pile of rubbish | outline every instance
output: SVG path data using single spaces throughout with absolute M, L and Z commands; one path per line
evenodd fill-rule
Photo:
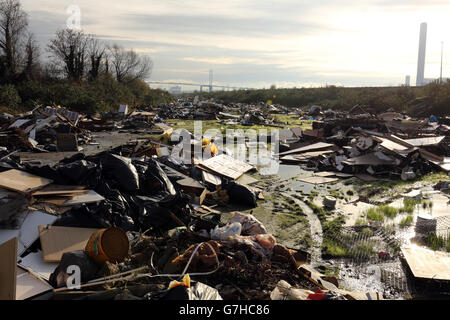
M 0 171 L 1 211 L 0 230 L 2 264 L 10 273 L 1 273 L 3 283 L 7 284 L 4 298 L 25 299 L 43 295 L 49 299 L 184 299 L 188 300 L 207 299 L 257 299 L 268 298 L 279 280 L 295 284 L 308 284 L 313 290 L 317 286 L 299 271 L 298 266 L 308 262 L 308 253 L 292 250 L 278 244 L 276 240 L 254 216 L 237 212 L 225 223 L 221 221 L 221 213 L 203 205 L 196 205 L 199 188 L 205 188 L 202 183 L 184 175 L 152 158 L 133 159 L 124 157 L 113 150 L 90 156 L 79 153 L 54 165 L 37 166 L 27 163 L 23 165 L 18 161 L 14 170 L 2 165 Z M 222 190 L 222 183 L 216 187 L 216 193 L 225 192 L 228 198 L 252 205 L 256 200 L 256 193 L 247 186 L 239 184 L 231 177 L 222 176 L 226 184 Z M 80 290 L 71 290 L 67 280 L 71 278 L 69 267 L 77 266 L 81 269 Z M 213 163 L 206 161 L 199 166 L 212 172 Z M 232 160 L 218 156 L 210 159 L 227 162 Z M 180 278 L 180 283 L 169 283 L 169 278 Z M 105 285 L 114 284 L 115 290 L 105 290 Z M 189 277 L 195 277 L 199 282 L 191 282 Z M 244 174 L 240 172 L 233 176 L 240 178 Z M 243 170 L 252 168 L 248 165 Z
M 224 219 L 221 212 L 212 208 L 218 204 L 234 203 L 250 208 L 256 207 L 258 200 L 263 198 L 261 190 L 250 185 L 255 181 L 245 174 L 256 168 L 225 154 L 214 154 L 211 141 L 202 138 L 202 151 L 209 147 L 212 157 L 199 162 L 193 153 L 191 165 L 183 164 L 167 150 L 177 147 L 176 139 L 172 146 L 157 142 L 137 141 L 93 155 L 78 153 L 54 163 L 36 163 L 6 150 L 0 165 L 0 250 L 2 257 L 2 283 L 7 283 L 2 292 L 3 299 L 81 299 L 186 300 L 321 299 L 367 299 L 367 295 L 340 291 L 335 277 L 326 277 L 309 267 L 310 257 L 308 252 L 291 249 L 279 244 L 274 236 L 268 233 L 266 227 L 251 214 L 233 212 L 230 219 Z M 80 278 L 75 278 L 77 266 Z
M 161 104 L 157 106 L 158 116 L 164 119 L 174 119 L 197 120 L 216 120 L 217 113 L 224 111 L 224 105 L 216 102 L 212 100 L 206 101 L 200 101 L 198 97 L 190 98 L 180 99 L 176 102 L 165 104 Z
M 257 170 L 249 163 L 235 159 L 229 150 L 219 150 L 213 138 L 197 137 L 186 130 L 175 130 L 162 122 L 162 118 L 193 119 L 218 119 L 249 125 L 279 126 L 270 114 L 290 111 L 281 106 L 237 104 L 227 106 L 213 101 L 200 101 L 196 98 L 146 110 L 128 112 L 128 106 L 121 106 L 118 113 L 96 117 L 77 114 L 63 108 L 39 108 L 19 116 L 4 115 L 0 120 L 0 281 L 0 299 L 166 300 L 382 300 L 381 293 L 342 290 L 336 277 L 324 275 L 311 267 L 311 253 L 283 246 L 254 215 L 234 210 L 228 215 L 215 209 L 220 205 L 232 209 L 234 205 L 251 210 L 264 198 L 262 190 L 253 185 L 259 181 L 246 173 Z M 313 184 L 335 181 L 335 177 L 356 176 L 369 181 L 381 176 L 410 180 L 431 171 L 450 171 L 450 131 L 447 126 L 430 118 L 425 121 L 400 121 L 401 115 L 374 115 L 357 106 L 347 113 L 325 112 L 316 105 L 305 118 L 314 118 L 312 129 L 288 128 L 279 131 L 281 143 L 279 161 L 301 165 L 324 174 L 302 179 Z M 156 132 L 160 138 L 134 140 L 115 148 L 89 155 L 83 153 L 79 145 L 93 143 L 92 131 L 111 131 Z M 332 209 L 337 202 L 329 198 L 324 205 Z M 448 182 L 444 182 L 435 188 L 449 190 Z M 51 157 L 52 161 L 34 161 L 45 156 Z
M 329 171 L 346 174 L 359 175 L 365 177 L 388 176 L 392 178 L 400 178 L 404 180 L 411 180 L 433 171 L 450 172 L 450 128 L 436 122 L 412 121 L 405 122 L 394 120 L 383 120 L 383 114 L 376 118 L 370 115 L 360 114 L 353 115 L 348 114 L 339 118 L 325 118 L 321 121 L 314 121 L 311 130 L 303 130 L 296 135 L 301 137 L 283 145 L 282 151 L 279 155 L 282 162 L 302 164 L 310 170 L 319 171 Z
M 158 105 L 155 110 L 160 118 L 165 119 L 205 120 L 219 120 L 223 121 L 227 124 L 239 124 L 249 126 L 256 125 L 277 126 L 281 125 L 269 114 L 274 113 L 288 113 L 289 109 L 279 105 L 269 105 L 264 103 L 260 104 L 245 104 L 241 103 L 233 104 L 225 104 L 211 100 L 202 101 L 197 97 L 193 98 L 184 98 L 172 103 Z
M 78 126 L 80 118 L 79 114 L 60 107 L 56 108 L 50 107 L 43 108 L 39 107 L 27 113 L 15 116 L 4 114 L 0 119 L 0 146 L 4 147 L 10 150 L 32 151 L 67 152 L 73 151 L 77 152 L 81 150 L 79 145 L 87 144 L 92 141 L 92 137 L 89 131 L 85 130 Z

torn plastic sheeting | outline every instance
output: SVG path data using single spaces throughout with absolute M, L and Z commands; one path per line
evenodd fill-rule
M 171 168 L 176 171 L 184 174 L 188 174 L 190 170 L 184 163 L 183 165 L 182 159 L 178 159 L 172 156 L 166 156 L 158 158 L 158 162 L 163 164 L 168 167 Z M 164 169 L 166 172 L 165 168 Z
M 129 231 L 137 229 L 137 222 L 139 211 L 139 206 L 134 204 L 134 198 L 125 193 L 121 193 L 119 190 L 110 188 L 109 183 L 102 180 L 97 186 L 96 191 L 100 194 L 104 196 L 106 200 L 98 204 L 84 205 L 77 208 L 73 208 L 68 212 L 62 215 L 58 221 L 58 225 L 75 227 L 102 228 L 113 226 Z
M 50 283 L 53 287 L 58 288 L 65 287 L 70 276 L 68 267 L 73 266 L 78 266 L 80 270 L 81 282 L 85 283 L 95 278 L 99 270 L 99 267 L 84 251 L 80 250 L 79 251 L 67 252 L 62 255 L 61 261 L 55 271 L 51 274 L 50 279 Z
M 148 163 L 148 167 L 145 173 L 144 179 L 146 184 L 147 184 L 147 188 L 152 187 L 156 184 L 157 190 L 163 190 L 167 192 L 172 196 L 176 194 L 176 191 L 173 185 L 169 179 L 167 175 L 162 169 L 158 162 L 152 159 L 150 159 Z
M 239 222 L 229 222 L 231 223 L 221 228 L 217 227 L 210 231 L 211 239 L 216 240 L 226 240 L 229 238 L 237 235 L 237 236 L 241 235 L 242 229 L 242 224 Z
M 284 280 L 280 280 L 277 284 L 275 289 L 272 292 L 270 296 L 271 300 L 306 300 L 310 294 L 313 294 L 314 292 L 309 290 L 293 288 L 289 283 Z
M 96 164 L 85 160 L 79 160 L 81 161 L 76 161 L 65 165 L 60 167 L 60 171 L 65 177 L 69 178 L 70 183 L 85 184 L 94 174 L 98 173 Z M 67 179 L 65 183 L 67 185 Z
M 142 188 L 135 193 L 140 194 L 148 194 L 148 196 L 144 195 L 131 195 L 126 192 L 116 189 L 117 185 L 115 181 L 105 178 L 98 181 L 94 189 L 105 198 L 105 201 L 97 205 L 82 206 L 82 208 L 72 208 L 71 212 L 64 216 L 65 221 L 75 228 L 77 225 L 77 219 L 81 219 L 80 223 L 85 227 L 104 227 L 115 226 L 127 231 L 137 231 L 141 229 L 147 229 L 151 226 L 158 227 L 172 226 L 173 217 L 171 213 L 185 224 L 188 224 L 190 220 L 190 211 L 187 205 L 189 200 L 180 193 L 176 193 L 172 185 L 163 171 L 157 165 L 148 167 L 147 168 L 146 163 L 135 163 L 140 172 L 147 172 L 147 176 L 140 175 Z M 156 182 L 156 186 L 154 186 L 152 192 L 146 188 L 148 176 L 150 181 Z M 172 189 L 175 194 L 168 193 Z M 86 219 L 86 215 L 89 215 L 90 219 Z
M 162 163 L 158 163 L 161 168 L 166 174 L 169 179 L 172 183 L 177 181 L 180 180 L 190 177 L 177 170 L 167 165 Z
M 139 219 L 139 223 L 145 228 L 149 228 L 150 226 L 169 229 L 173 227 L 179 226 L 175 220 L 178 219 L 185 225 L 189 224 L 191 220 L 190 213 L 190 209 L 188 205 L 189 201 L 189 196 L 178 192 L 175 196 L 162 192 L 157 195 L 149 197 L 147 196 L 137 196 L 136 201 L 140 208 Z
M 257 196 L 255 192 L 247 186 L 238 183 L 231 180 L 225 187 L 232 203 L 235 203 L 247 205 L 253 208 L 257 208 Z
M 270 233 L 265 235 L 249 236 L 241 236 L 237 235 L 222 241 L 222 243 L 233 245 L 245 246 L 258 256 L 267 258 L 272 254 L 274 246 L 276 245 L 276 240 Z
M 223 300 L 219 293 L 217 289 L 211 287 L 200 282 L 197 282 L 188 289 L 188 292 L 189 300 Z
M 83 228 L 101 228 L 110 227 L 111 225 L 108 221 L 104 219 L 103 215 L 99 213 L 101 206 L 105 206 L 109 207 L 110 205 L 106 203 L 92 208 L 89 206 L 84 205 L 78 208 L 74 209 L 74 208 L 69 211 L 64 213 L 58 217 L 58 219 L 54 222 L 54 226 L 74 227 Z
M 200 282 L 191 283 L 190 288 L 184 286 L 180 286 L 172 288 L 172 289 L 159 292 L 152 292 L 148 293 L 145 297 L 146 300 L 176 300 L 180 301 L 185 300 L 223 300 L 218 291 L 218 290 Z
M 231 218 L 230 223 L 239 222 L 242 226 L 242 235 L 248 235 L 267 234 L 267 231 L 264 225 L 257 219 L 252 215 L 249 215 L 243 214 L 239 212 L 234 212 L 233 215 L 232 220 Z
M 103 174 L 107 173 L 114 177 L 124 189 L 130 192 L 136 192 L 139 188 L 139 177 L 137 171 L 130 158 L 123 157 L 113 154 L 109 153 L 105 153 L 101 158 L 101 162 L 103 169 Z
M 30 172 L 45 178 L 53 180 L 55 184 L 66 185 L 82 185 L 91 186 L 95 185 L 100 176 L 100 170 L 96 164 L 92 162 L 84 160 L 76 160 L 76 161 L 65 163 L 61 163 L 54 166 L 47 165 L 40 167 L 27 164 L 27 168 Z

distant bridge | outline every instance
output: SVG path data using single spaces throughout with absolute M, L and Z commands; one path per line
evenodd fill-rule
M 203 92 L 203 87 L 209 88 L 209 92 L 212 92 L 213 87 L 214 88 L 221 88 L 224 92 L 226 89 L 235 90 L 257 90 L 254 88 L 240 87 L 221 85 L 201 84 L 195 83 L 191 83 L 171 82 L 150 81 L 147 83 L 152 84 L 159 84 L 170 85 L 189 86 L 199 87 L 201 92 Z

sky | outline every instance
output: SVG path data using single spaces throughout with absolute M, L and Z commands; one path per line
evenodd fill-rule
M 213 70 L 214 84 L 254 88 L 283 87 L 312 87 L 329 85 L 348 86 L 388 86 L 404 84 L 406 75 L 411 75 L 411 84 L 415 83 L 416 74 L 420 23 L 427 22 L 428 30 L 425 78 L 439 78 L 442 42 L 444 42 L 443 77 L 450 76 L 450 1 L 446 0 L 338 0 L 279 0 L 275 1 L 257 0 L 127 0 L 21 0 L 23 7 L 29 15 L 30 29 L 41 44 L 43 58 L 47 55 L 45 47 L 58 29 L 65 28 L 72 14 L 67 9 L 73 5 L 80 9 L 81 27 L 85 33 L 92 34 L 108 43 L 117 43 L 152 58 L 154 65 L 150 81 L 155 81 L 209 84 L 209 70 Z M 184 90 L 199 88 L 183 86 Z

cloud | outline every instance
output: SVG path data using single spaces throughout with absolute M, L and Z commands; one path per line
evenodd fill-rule
M 201 0 L 134 0 L 130 1 L 102 0 L 74 0 L 70 1 L 52 0 L 22 0 L 23 6 L 30 16 L 30 27 L 44 48 L 58 28 L 64 27 L 68 16 L 66 9 L 71 4 L 79 5 L 82 13 L 82 26 L 86 33 L 94 34 L 106 42 L 119 44 L 150 56 L 154 60 L 153 80 L 175 79 L 207 83 L 210 68 L 214 70 L 214 76 L 216 83 L 255 87 L 272 85 L 305 84 L 380 85 L 402 82 L 406 74 L 414 76 L 417 57 L 419 22 L 428 21 L 428 36 L 426 77 L 432 77 L 439 71 L 440 51 L 440 42 L 450 43 L 449 27 L 450 3 L 446 0 L 359 0 L 282 0 L 278 1 L 250 0 L 207 1 Z M 444 58 L 444 70 L 450 70 L 450 59 Z

